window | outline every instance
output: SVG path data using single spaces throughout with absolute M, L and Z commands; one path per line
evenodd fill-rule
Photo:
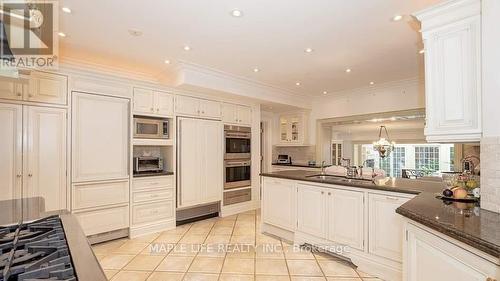
M 425 173 L 429 174 L 439 170 L 439 146 L 415 146 L 415 169 L 419 170 L 423 170 Z
M 402 175 L 401 173 L 403 168 L 405 167 L 405 160 L 406 162 L 405 155 L 405 147 L 395 147 L 393 152 L 391 156 L 392 160 L 392 176 L 395 177 L 401 177 Z
M 455 169 L 455 149 L 454 147 L 450 147 L 450 158 L 449 156 L 450 162 L 450 171 L 454 171 Z

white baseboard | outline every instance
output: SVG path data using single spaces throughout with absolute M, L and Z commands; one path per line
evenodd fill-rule
M 260 208 L 260 201 L 247 201 L 249 202 L 245 202 L 221 207 L 221 212 L 220 216 L 223 217 L 230 216 L 236 214 L 242 213 L 248 211 L 255 210 L 259 208 Z
M 270 234 L 289 241 L 292 242 L 295 240 L 294 236 L 294 232 L 277 227 L 269 224 L 263 223 L 262 222 L 261 229 L 262 233 L 265 233 Z
M 171 219 L 171 220 L 156 222 L 152 224 L 130 227 L 130 231 L 129 236 L 131 239 L 134 238 L 150 234 L 164 231 L 173 229 L 177 226 L 175 220 Z

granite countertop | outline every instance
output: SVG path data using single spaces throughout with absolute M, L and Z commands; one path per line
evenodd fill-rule
M 170 171 L 165 171 L 161 172 L 148 172 L 134 173 L 133 176 L 134 178 L 145 177 L 159 176 L 174 175 L 174 173 Z
M 306 163 L 294 163 L 292 162 L 291 164 L 279 163 L 272 163 L 272 165 L 279 166 L 297 167 L 312 168 L 321 168 L 321 165 L 316 164 L 314 165 L 309 165 Z M 328 167 L 332 165 L 326 165 L 323 167 Z
M 309 176 L 319 174 L 313 171 L 298 170 L 294 171 L 284 171 L 268 173 L 262 173 L 261 176 L 271 177 L 295 180 L 328 184 L 336 184 L 355 187 L 412 194 L 418 195 L 395 210 L 397 213 L 419 223 L 491 255 L 495 257 L 500 257 L 500 215 L 493 212 L 481 209 L 474 204 L 455 203 L 446 203 L 439 199 L 435 198 L 435 194 L 441 192 L 444 188 L 443 183 L 430 181 L 415 180 L 396 178 L 398 179 L 391 179 L 385 183 L 380 185 L 376 185 L 370 181 L 357 181 L 347 182 L 338 180 L 310 178 Z

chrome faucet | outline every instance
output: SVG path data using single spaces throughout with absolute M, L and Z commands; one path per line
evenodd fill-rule
M 325 163 L 327 162 L 323 161 L 322 160 L 321 167 L 321 175 L 326 175 L 325 168 Z

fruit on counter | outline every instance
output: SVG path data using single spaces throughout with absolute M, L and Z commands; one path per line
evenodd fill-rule
M 453 197 L 456 199 L 461 199 L 466 198 L 468 194 L 467 190 L 461 187 L 457 188 L 454 188 L 453 191 Z
M 443 195 L 446 197 L 452 197 L 453 195 L 453 191 L 449 189 L 445 189 L 443 192 Z
M 478 184 L 476 180 L 471 179 L 466 182 L 466 187 L 471 190 L 477 188 L 478 186 Z

